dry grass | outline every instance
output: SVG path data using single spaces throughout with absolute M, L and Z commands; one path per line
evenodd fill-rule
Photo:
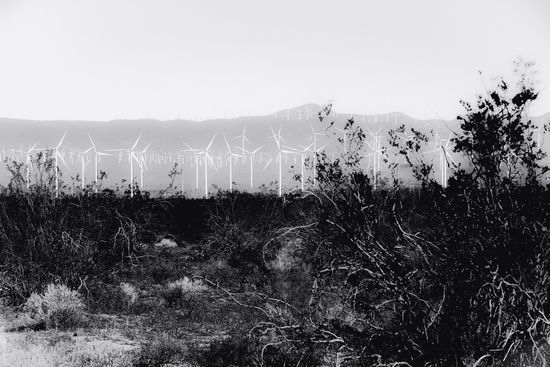
M 63 332 L 52 330 L 35 332 L 31 331 L 9 332 L 5 331 L 11 329 L 18 322 L 13 311 L 5 308 L 1 311 L 3 316 L 0 322 L 0 367 L 26 367 L 31 366 L 35 367 L 66 366 L 132 366 L 134 352 L 138 347 L 137 343 L 122 336 L 115 331 L 106 331 L 96 330 L 90 333 L 80 330 L 69 332 Z

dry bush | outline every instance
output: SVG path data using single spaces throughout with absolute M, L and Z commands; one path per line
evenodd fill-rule
M 155 335 L 150 339 L 141 343 L 141 348 L 135 358 L 132 366 L 159 366 L 181 362 L 185 355 L 187 350 L 182 341 L 174 338 L 167 334 L 163 333 L 161 334 Z
M 24 306 L 27 315 L 32 323 L 34 328 L 38 328 L 42 326 L 45 328 L 66 329 L 74 328 L 80 325 L 83 319 L 84 304 L 80 295 L 75 291 L 62 284 L 49 284 L 43 294 L 32 293 Z
M 161 293 L 161 295 L 165 301 L 167 306 L 170 307 L 183 308 L 190 314 L 196 306 L 201 294 L 205 292 L 208 288 L 200 279 L 192 280 L 187 277 L 183 277 L 182 279 L 168 283 Z

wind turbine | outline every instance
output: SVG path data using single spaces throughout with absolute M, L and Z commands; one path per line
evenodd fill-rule
M 130 171 L 130 192 L 132 198 L 134 194 L 134 192 L 133 188 L 134 184 L 133 159 L 134 160 L 141 166 L 141 164 L 136 155 L 134 152 L 134 150 L 138 143 L 143 133 L 143 131 L 142 131 L 135 142 L 131 149 L 110 149 L 105 151 L 118 151 L 121 155 L 125 152 L 129 155 Z
M 405 135 L 396 134 L 398 138 L 402 139 L 401 145 L 400 143 L 399 145 L 400 153 L 404 153 L 408 159 L 409 155 L 410 147 L 412 143 L 409 143 L 414 140 L 414 136 L 408 134 L 405 130 Z M 396 154 L 395 160 L 396 164 L 397 174 L 397 178 L 399 181 L 399 164 L 398 159 Z
M 98 165 L 99 157 L 102 156 L 115 156 L 115 155 L 97 151 L 96 146 L 91 137 L 89 133 L 88 134 L 89 138 L 92 144 L 92 145 L 95 155 L 94 159 L 95 163 L 95 191 L 97 194 L 98 186 L 97 188 L 98 178 Z
M 310 117 L 312 117 L 313 113 L 311 109 L 307 107 L 305 107 L 306 113 L 306 120 L 309 120 Z
M 251 152 L 250 153 L 250 183 L 252 189 L 253 187 L 253 161 L 254 163 L 256 153 L 264 146 L 262 144 L 262 146 Z
M 447 188 L 447 168 L 450 159 L 454 163 L 456 163 L 448 151 L 450 147 L 452 132 L 450 137 L 446 139 L 441 139 L 436 131 L 436 140 L 435 149 L 424 153 L 431 153 L 438 152 L 440 156 L 439 158 L 439 162 L 441 174 L 441 183 L 442 187 Z M 443 143 L 445 140 L 445 144 Z
M 205 180 L 205 197 L 208 198 L 208 161 L 210 161 L 214 167 L 217 172 L 217 169 L 214 164 L 209 152 L 210 148 L 212 145 L 217 135 L 217 132 L 208 145 L 205 149 L 197 149 L 191 148 L 188 144 L 184 143 L 190 150 L 196 154 L 197 166 L 197 187 L 198 185 L 198 156 L 201 155 L 204 157 L 204 166 L 205 172 L 204 170 Z
M 315 188 L 316 184 L 316 175 L 317 157 L 317 153 L 323 149 L 326 145 L 323 146 L 319 148 L 317 148 L 317 136 L 324 136 L 324 134 L 318 133 L 314 129 L 313 125 L 309 124 L 313 132 L 313 136 L 308 140 L 311 141 L 313 140 L 313 185 Z
M 228 149 L 229 155 L 229 177 L 230 185 L 229 183 L 230 191 L 231 192 L 232 192 L 233 182 L 232 173 L 233 159 L 231 158 L 236 157 L 237 160 L 238 158 L 239 157 L 243 157 L 243 156 L 232 152 L 229 144 L 225 135 L 224 133 L 224 139 L 226 143 Z M 243 131 L 243 138 L 244 136 L 244 129 Z M 243 147 L 244 145 L 244 138 L 243 140 Z
M 344 153 L 347 153 L 347 136 L 349 129 L 341 129 L 336 127 L 336 129 L 342 133 L 343 133 L 343 137 Z
M 62 155 L 60 154 L 59 149 L 68 131 L 68 129 L 64 134 L 57 146 L 54 149 L 55 153 L 55 181 L 56 199 L 59 195 L 59 173 L 58 175 L 59 169 L 58 158 L 62 158 L 61 159 L 69 171 L 71 171 L 70 170 Z
M 140 171 L 140 187 L 142 191 L 144 188 L 144 166 L 147 171 L 148 169 L 146 162 L 146 157 L 145 155 L 147 150 L 152 143 L 151 141 L 142 152 L 138 152 L 139 156 L 138 163 L 139 161 Z
M 87 160 L 86 155 L 94 148 L 93 146 L 83 152 L 80 152 L 81 167 L 82 171 L 81 180 L 81 187 L 83 191 L 85 187 L 85 168 L 90 162 L 90 160 Z
M 245 134 L 246 126 L 246 124 L 243 129 L 242 134 L 237 136 L 232 139 L 235 139 L 242 138 L 242 147 L 241 149 L 244 153 L 245 149 L 245 141 L 249 143 L 250 145 L 250 141 L 246 138 Z M 243 155 L 243 164 L 246 160 L 246 157 L 247 156 Z
M 373 138 L 372 143 L 366 142 L 371 149 L 372 153 L 368 155 L 373 157 L 373 184 L 375 190 L 377 186 L 378 174 L 380 170 L 380 156 L 382 152 L 381 143 L 382 135 L 380 135 L 381 128 L 375 133 L 369 132 Z
M 26 153 L 25 151 L 26 157 L 26 185 L 28 190 L 30 186 L 30 169 L 32 169 L 31 152 L 36 149 L 35 148 L 38 143 L 37 141 Z
M 294 152 L 288 150 L 282 149 L 281 141 L 285 142 L 281 135 L 282 124 L 277 134 L 275 134 L 275 133 L 272 127 L 271 126 L 272 133 L 273 135 L 269 138 L 274 138 L 277 145 L 278 150 L 277 154 L 279 159 L 279 197 L 283 196 L 282 195 L 282 154 L 285 153 L 289 153 L 293 154 Z M 271 159 L 266 166 L 271 162 Z
M 396 113 L 398 114 L 393 114 L 393 115 L 395 118 L 395 123 L 397 126 L 398 121 L 397 123 L 397 117 L 398 117 L 400 113 Z
M 304 157 L 307 151 L 311 151 L 311 147 L 313 146 L 313 143 L 306 147 L 299 145 L 302 150 L 297 150 L 297 154 L 298 152 L 301 156 L 301 190 L 303 193 L 304 189 L 304 184 L 305 178 L 304 174 L 305 162 Z

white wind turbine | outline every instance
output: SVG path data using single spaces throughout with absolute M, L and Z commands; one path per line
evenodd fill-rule
M 341 129 L 336 127 L 336 129 L 342 133 L 343 135 L 343 141 L 344 149 L 344 153 L 347 153 L 347 137 L 349 129 Z
M 188 155 L 186 156 L 190 158 L 191 167 L 193 167 L 193 163 L 195 164 L 196 172 L 195 176 L 196 182 L 196 189 L 200 188 L 199 187 L 199 154 L 197 150 L 190 148 L 184 141 L 183 143 L 190 149 L 182 150 L 182 151 L 186 153 L 192 153 L 192 156 Z
M 325 145 L 319 148 L 317 146 L 317 136 L 324 136 L 324 134 L 318 133 L 317 133 L 314 128 L 310 123 L 311 130 L 312 128 L 313 135 L 309 140 L 309 141 L 313 141 L 313 185 L 315 188 L 316 184 L 316 177 L 317 157 L 317 153 L 323 149 L 327 145 Z
M 93 149 L 95 154 L 94 158 L 95 164 L 94 172 L 95 172 L 94 182 L 95 184 L 95 191 L 97 194 L 98 186 L 97 188 L 98 180 L 98 164 L 101 156 L 115 156 L 115 155 L 97 151 L 97 150 L 96 146 L 91 137 L 89 133 L 88 134 L 89 138 L 92 144 Z
M 412 142 L 414 138 L 414 136 L 408 134 L 405 130 L 405 136 L 398 134 L 396 136 L 402 140 L 401 144 L 399 144 L 399 148 L 400 152 L 405 154 L 407 158 L 409 157 L 409 153 Z M 399 179 L 399 163 L 396 155 L 395 161 L 396 163 L 397 175 L 397 179 Z
M 380 171 L 380 156 L 383 151 L 381 148 L 381 140 L 383 136 L 379 134 L 381 130 L 381 127 L 377 132 L 373 134 L 369 129 L 369 131 L 373 139 L 372 143 L 366 142 L 369 147 L 373 151 L 368 155 L 373 157 L 373 186 L 375 190 L 377 186 L 378 175 Z
M 304 155 L 305 157 L 306 152 L 311 151 L 311 147 L 313 146 L 313 143 L 306 147 L 299 145 L 302 150 L 298 150 L 294 149 L 301 157 L 301 190 L 303 193 L 304 189 L 305 175 L 304 169 L 305 171 L 305 160 Z
M 205 189 L 205 197 L 208 198 L 208 164 L 209 160 L 214 167 L 217 172 L 217 169 L 215 165 L 209 152 L 212 145 L 217 135 L 217 132 L 208 145 L 205 149 L 197 149 L 191 148 L 188 144 L 184 143 L 189 149 L 191 151 L 195 153 L 197 162 L 197 187 L 198 185 L 198 156 L 201 155 L 203 156 L 204 163 Z
M 138 164 L 141 167 L 141 163 L 138 159 L 134 151 L 134 150 L 138 143 L 143 133 L 143 131 L 142 131 L 135 142 L 131 149 L 110 149 L 105 151 L 118 151 L 121 155 L 126 152 L 129 156 L 130 170 L 130 194 L 132 198 L 134 194 L 134 180 L 133 163 L 134 159 Z
M 282 145 L 281 142 L 285 142 L 281 135 L 282 124 L 277 134 L 275 134 L 275 133 L 272 127 L 271 126 L 272 133 L 273 135 L 269 138 L 274 138 L 277 145 L 278 152 L 277 153 L 279 161 L 279 191 L 278 193 L 280 198 L 282 195 L 282 153 L 289 154 L 287 153 L 294 154 L 294 152 L 289 150 L 282 149 Z M 266 167 L 271 161 L 271 160 L 267 163 Z M 264 169 L 265 171 L 265 166 Z
M 67 133 L 67 131 L 66 131 L 57 146 L 52 150 L 56 151 L 54 152 L 55 156 L 55 183 L 56 197 L 60 196 L 59 195 L 59 169 L 58 158 L 62 158 L 61 159 L 69 171 L 71 170 L 69 168 L 63 157 L 59 151 L 59 147 L 60 147 Z
M 255 157 L 258 152 L 263 146 L 262 144 L 262 146 L 253 151 L 249 153 L 250 155 L 250 183 L 252 189 L 253 187 L 253 164 L 255 160 Z
M 69 171 L 71 170 L 67 164 L 67 163 L 63 157 L 63 156 L 59 150 L 59 148 L 63 142 L 64 139 L 67 134 L 68 130 L 67 129 L 61 138 L 61 139 L 55 148 L 52 149 L 54 155 L 55 165 L 55 198 L 59 197 L 59 159 L 61 159 L 61 160 L 65 166 Z M 44 150 L 42 149 L 35 149 L 38 150 Z
M 395 123 L 397 126 L 398 122 L 397 117 L 398 117 L 400 113 L 396 113 L 398 114 L 393 114 L 393 115 L 395 118 Z
M 25 151 L 26 157 L 26 169 L 25 167 L 26 173 L 26 186 L 28 190 L 30 186 L 30 170 L 32 169 L 32 165 L 31 154 L 33 150 L 40 150 L 35 148 L 38 143 L 37 141 L 26 153 Z
M 250 158 L 250 187 L 253 188 L 253 166 L 255 159 L 256 155 L 261 148 L 263 148 L 264 145 L 263 145 L 251 152 L 247 150 L 243 150 L 243 155 L 249 154 Z M 242 150 L 242 148 L 238 147 L 237 148 Z
M 82 173 L 81 178 L 81 188 L 84 189 L 85 187 L 85 168 L 90 162 L 91 161 L 87 159 L 87 155 L 93 148 L 93 146 L 83 152 L 80 152 L 81 169 Z
M 152 143 L 151 141 L 142 152 L 137 152 L 136 158 L 137 157 L 139 157 L 138 160 L 140 168 L 140 187 L 142 191 L 144 188 L 144 166 L 147 171 L 148 169 L 146 162 L 146 152 Z
M 308 119 L 313 116 L 313 111 L 309 108 L 307 107 L 305 108 L 306 112 L 306 120 L 310 120 Z
M 439 153 L 439 163 L 441 174 L 441 183 L 442 187 L 446 188 L 448 179 L 447 176 L 447 168 L 449 164 L 450 166 L 449 160 L 455 163 L 454 159 L 452 157 L 448 151 L 451 147 L 451 137 L 452 135 L 445 139 L 440 138 L 436 131 L 436 140 L 435 149 L 424 153 L 435 153 L 433 152 Z
M 235 137 L 232 139 L 237 139 L 241 138 L 242 140 L 242 148 L 240 148 L 244 153 L 245 149 L 245 141 L 249 143 L 250 145 L 250 141 L 246 138 L 245 134 L 246 126 L 246 124 L 243 129 L 242 134 Z M 246 160 L 246 157 L 244 154 L 243 159 L 243 164 Z
M 238 160 L 239 157 L 243 157 L 243 156 L 232 152 L 229 144 L 225 135 L 224 133 L 224 139 L 226 143 L 228 149 L 229 157 L 229 179 L 230 185 L 229 183 L 230 192 L 232 192 L 233 182 L 232 168 L 233 164 L 233 157 L 234 157 Z M 244 135 L 244 130 L 243 132 L 243 137 Z M 243 139 L 243 143 L 244 145 L 244 141 Z

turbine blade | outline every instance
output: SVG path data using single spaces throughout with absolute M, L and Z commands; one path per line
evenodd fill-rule
M 65 165 L 70 172 L 70 169 L 66 162 L 65 161 L 63 157 L 56 148 L 56 155 L 58 155 L 58 156 Z
M 152 140 L 141 153 L 143 153 L 141 154 L 145 153 L 145 151 L 149 148 L 152 143 Z
M 263 169 L 265 172 L 265 170 L 271 162 L 272 162 L 273 158 L 270 158 L 267 163 Z
M 68 131 L 67 129 L 66 131 L 61 139 L 59 143 L 56 147 L 56 150 L 60 147 Z
M 229 152 L 231 152 L 231 149 L 229 145 L 226 137 L 224 133 L 223 137 L 224 135 L 224 139 L 228 148 Z
M 136 141 L 131 149 L 132 150 L 136 147 L 143 133 L 143 130 L 138 137 Z
M 189 150 L 194 151 L 196 150 L 192 148 L 186 143 L 184 141 L 183 144 L 187 146 L 189 149 Z
M 97 153 L 96 147 L 89 133 L 88 134 L 89 138 L 92 144 L 94 151 Z
M 216 133 L 210 142 L 206 149 L 206 150 L 210 149 L 210 148 L 213 143 L 213 142 L 215 139 L 218 133 L 217 131 Z
M 258 152 L 261 148 L 263 148 L 264 145 L 261 146 L 252 152 L 252 154 L 254 154 Z

